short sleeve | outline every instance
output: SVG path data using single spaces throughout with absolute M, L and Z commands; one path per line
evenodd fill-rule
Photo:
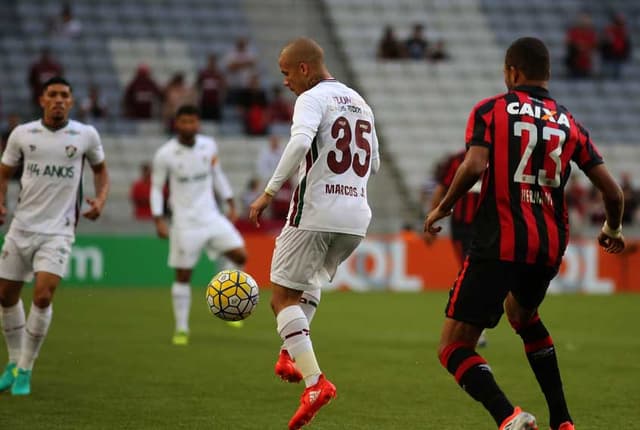
M 495 105 L 495 99 L 491 99 L 487 100 L 483 100 L 474 107 L 469 116 L 467 123 L 465 134 L 465 142 L 467 147 L 475 145 L 483 146 L 487 147 L 491 146 L 491 139 L 490 126 L 493 115 L 493 109 Z
M 577 137 L 578 141 L 574 152 L 571 159 L 575 162 L 582 171 L 586 172 L 594 166 L 604 163 L 603 157 L 601 155 L 596 146 L 592 141 L 587 130 L 575 121 L 575 124 L 578 129 Z
M 99 164 L 105 160 L 104 150 L 102 146 L 100 137 L 96 129 L 92 126 L 88 126 L 88 139 L 89 143 L 87 151 L 86 156 L 89 162 L 92 166 Z
M 298 97 L 295 104 L 291 131 L 291 136 L 294 136 L 298 134 L 303 134 L 314 140 L 316 135 L 322 118 L 323 110 L 319 101 L 308 94 L 303 94 Z
M 2 155 L 1 162 L 6 165 L 14 167 L 19 165 L 23 157 L 19 142 L 19 139 L 21 127 L 18 127 L 12 131 L 8 139 L 7 145 Z

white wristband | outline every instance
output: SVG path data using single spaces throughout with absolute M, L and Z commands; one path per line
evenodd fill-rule
M 614 239 L 618 239 L 622 237 L 622 225 L 618 225 L 620 226 L 618 228 L 614 230 L 610 228 L 606 220 L 605 221 L 602 228 L 602 232 L 609 237 Z

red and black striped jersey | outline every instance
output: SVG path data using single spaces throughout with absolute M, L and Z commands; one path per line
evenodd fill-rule
M 451 218 L 453 223 L 468 224 L 472 224 L 479 199 L 481 187 L 481 183 L 478 182 L 462 197 L 455 204 Z M 439 184 L 448 189 L 451 185 L 456 172 L 464 160 L 466 151 L 460 151 L 447 159 L 443 168 L 441 176 L 437 179 Z
M 584 128 L 576 121 L 568 110 L 551 98 L 547 90 L 539 87 L 522 86 L 508 92 L 479 102 L 470 113 L 465 138 L 467 146 L 476 145 L 488 147 L 490 151 L 488 168 L 484 174 L 481 195 L 473 225 L 473 236 L 470 253 L 474 257 L 555 266 L 560 264 L 569 239 L 569 226 L 564 190 L 571 172 L 570 160 L 585 172 L 596 165 L 603 163 L 603 159 Z

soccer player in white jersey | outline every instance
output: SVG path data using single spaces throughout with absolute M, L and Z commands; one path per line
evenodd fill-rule
M 12 395 L 28 395 L 31 391 L 31 378 L 34 362 L 45 339 L 52 317 L 52 300 L 54 292 L 65 272 L 73 241 L 81 203 L 81 184 L 84 160 L 87 159 L 93 172 L 96 198 L 87 198 L 89 208 L 81 215 L 93 221 L 99 217 L 106 201 L 109 188 L 109 179 L 101 141 L 95 128 L 69 119 L 69 113 L 73 105 L 72 87 L 64 78 L 54 77 L 44 84 L 40 100 L 43 111 L 42 119 L 18 126 L 11 134 L 0 164 L 0 223 L 4 222 L 6 214 L 5 200 L 8 182 L 19 165 L 23 163 L 24 169 L 20 180 L 21 189 L 17 206 L 0 254 L 0 302 L 2 306 L 1 321 L 10 361 L 0 379 L 0 392 L 11 388 Z M 34 279 L 33 300 L 27 319 L 20 295 L 23 284 Z
M 287 179 L 298 169 L 299 179 L 290 207 L 286 225 L 277 239 L 271 265 L 271 280 L 273 291 L 271 304 L 277 320 L 277 330 L 284 343 L 275 370 L 277 375 L 290 382 L 306 381 L 299 407 L 289 422 L 289 429 L 297 429 L 308 423 L 322 406 L 336 396 L 336 388 L 321 372 L 311 343 L 309 327 L 320 300 L 320 287 L 332 279 L 338 267 L 357 247 L 366 233 L 372 214 L 367 199 L 367 183 L 370 175 L 378 170 L 380 163 L 372 110 L 357 92 L 332 78 L 324 63 L 323 50 L 314 40 L 300 37 L 286 45 L 281 52 L 279 62 L 285 85 L 298 96 L 295 106 L 290 138 L 278 165 L 264 192 L 250 207 L 250 218 L 258 227 L 260 215 Z
M 153 161 L 151 196 L 151 208 L 158 236 L 162 238 L 169 238 L 169 252 L 168 265 L 175 269 L 175 281 L 171 289 L 175 321 L 174 345 L 188 345 L 189 315 L 191 304 L 191 291 L 190 282 L 193 269 L 204 249 L 211 259 L 221 255 L 224 268 L 240 268 L 245 264 L 247 257 L 243 239 L 230 220 L 237 219 L 232 190 L 219 162 L 217 143 L 211 138 L 198 134 L 201 120 L 196 106 L 186 105 L 178 109 L 175 119 L 176 136 L 158 149 Z M 163 189 L 168 176 L 170 193 L 169 201 L 172 211 L 172 224 L 170 229 L 163 215 L 164 204 Z M 221 199 L 227 203 L 229 211 L 226 218 L 220 211 L 214 197 L 214 186 Z

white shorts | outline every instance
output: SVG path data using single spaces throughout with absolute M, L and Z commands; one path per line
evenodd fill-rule
M 169 244 L 169 252 L 168 265 L 172 268 L 190 269 L 194 267 L 199 259 L 202 251 L 205 250 L 210 260 L 214 260 L 219 255 L 231 250 L 244 247 L 244 240 L 233 224 L 226 217 L 222 216 L 209 226 L 205 227 L 187 228 L 172 227 L 170 231 Z
M 275 284 L 289 288 L 302 291 L 319 288 L 331 281 L 335 275 L 338 267 L 357 247 L 364 238 L 360 236 L 348 234 L 302 230 L 289 226 L 285 226 L 277 238 L 271 266 L 270 280 Z
M 73 241 L 73 237 L 62 235 L 50 235 L 10 228 L 4 239 L 4 243 L 0 255 L 0 278 L 8 280 L 30 282 L 33 278 L 34 273 L 41 272 L 48 272 L 63 277 L 66 271 Z

